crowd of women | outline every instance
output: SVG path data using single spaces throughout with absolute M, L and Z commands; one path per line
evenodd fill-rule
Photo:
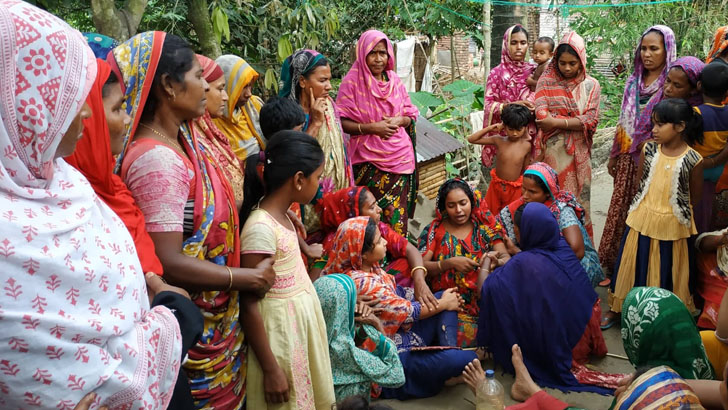
M 4 289 L 0 302 L 0 407 L 41 408 L 308 409 L 345 408 L 374 397 L 403 399 L 434 396 L 446 385 L 472 382 L 487 351 L 506 371 L 529 372 L 541 386 L 606 394 L 624 389 L 620 401 L 644 383 L 645 375 L 627 378 L 586 367 L 589 357 L 607 354 L 600 326 L 602 311 L 594 287 L 601 278 L 589 215 L 591 138 L 598 122 L 599 83 L 586 74 L 586 43 L 573 31 L 565 36 L 532 92 L 525 83 L 536 67 L 526 61 L 527 31 L 513 25 L 504 35 L 502 61 L 487 83 L 486 125 L 497 122 L 506 104 L 523 104 L 536 113 L 527 133 L 541 162 L 532 163 L 523 175 L 523 196 L 501 210 L 489 210 L 480 192 L 461 179 L 449 179 L 438 191 L 435 216 L 414 245 L 406 236 L 417 190 L 415 124 L 419 114 L 394 70 L 393 44 L 380 30 L 365 31 L 356 44 L 356 59 L 333 100 L 330 96 L 332 72 L 327 57 L 313 50 L 297 50 L 283 62 L 279 95 L 265 102 L 252 92 L 259 74 L 240 56 L 225 55 L 214 60 L 195 53 L 183 38 L 157 31 L 141 33 L 120 44 L 98 33 L 81 34 L 51 14 L 18 0 L 0 0 L 1 145 L 0 168 L 0 280 Z M 654 237 L 626 218 L 631 197 L 639 197 L 633 210 L 643 222 L 669 191 L 654 193 L 649 180 L 637 189 L 634 168 L 669 182 L 672 175 L 655 169 L 692 166 L 723 151 L 692 134 L 675 98 L 697 103 L 700 62 L 675 58 L 672 30 L 658 25 L 644 32 L 635 59 L 635 75 L 629 79 L 610 169 L 621 186 L 615 193 L 611 241 L 620 236 L 649 249 L 621 247 L 619 259 L 603 240 L 602 264 L 617 264 L 609 300 L 613 312 L 628 312 L 621 318 L 626 352 L 635 367 L 648 365 L 679 379 L 713 379 L 726 364 L 707 355 L 692 319 L 686 276 L 657 282 L 634 276 L 641 268 L 669 278 L 671 268 L 637 267 L 669 259 L 682 270 L 691 228 L 675 229 L 677 237 Z M 701 319 L 719 328 L 705 343 L 725 341 L 719 316 L 724 279 L 725 233 L 709 233 L 700 238 L 706 307 Z M 728 45 L 724 29 L 717 34 L 712 59 L 725 62 Z M 702 196 L 716 198 L 715 212 L 722 212 L 722 177 Z M 718 384 L 693 385 L 710 399 L 719 401 Z M 682 139 L 706 145 L 669 156 Z M 514 394 L 535 409 L 541 394 Z M 679 204 L 661 222 L 684 217 Z M 687 195 L 687 218 L 692 221 L 691 186 Z M 708 207 L 705 226 L 718 230 Z M 616 232 L 627 220 L 627 233 Z

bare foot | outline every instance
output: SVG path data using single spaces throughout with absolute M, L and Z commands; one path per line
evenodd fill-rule
M 475 358 L 472 362 L 468 363 L 463 371 L 462 376 L 465 382 L 475 395 L 478 387 L 485 379 L 485 375 L 479 360 Z
M 512 347 L 512 363 L 515 369 L 516 377 L 511 389 L 511 396 L 514 400 L 523 402 L 542 389 L 531 379 L 529 372 L 523 361 L 523 356 L 520 348 L 516 343 Z

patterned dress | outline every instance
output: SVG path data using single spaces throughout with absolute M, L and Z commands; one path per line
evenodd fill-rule
M 251 409 L 329 409 L 335 401 L 334 387 L 327 340 L 326 325 L 318 297 L 301 258 L 296 232 L 282 225 L 265 210 L 256 208 L 250 215 L 243 228 L 241 250 L 242 254 L 260 254 L 271 255 L 275 261 L 273 267 L 277 276 L 272 287 L 258 305 L 271 349 L 278 364 L 286 374 L 290 390 L 290 400 L 286 403 L 269 407 L 264 394 L 264 373 L 254 352 L 250 352 L 247 377 L 248 393 L 247 406 Z

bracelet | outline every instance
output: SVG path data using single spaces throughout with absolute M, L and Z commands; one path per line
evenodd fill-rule
M 233 283 L 233 274 L 231 269 L 229 266 L 225 266 L 225 267 L 228 271 L 229 275 L 229 284 L 226 290 L 225 291 L 227 292 L 231 290 Z
M 426 266 L 415 266 L 415 267 L 411 269 L 410 275 L 412 276 L 413 272 L 417 270 L 422 270 L 424 273 L 426 277 L 428 272 L 427 269 L 424 267 Z
M 359 123 L 358 126 L 359 134 L 362 135 L 363 133 L 361 127 L 361 123 Z
M 441 266 L 441 260 L 437 260 L 439 261 L 437 262 L 439 271 L 442 272 L 443 270 Z
M 565 128 L 568 128 L 568 120 L 566 119 L 564 119 L 565 124 Z

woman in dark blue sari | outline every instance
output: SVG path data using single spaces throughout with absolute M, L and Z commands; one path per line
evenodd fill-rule
M 558 223 L 548 207 L 540 203 L 528 203 L 516 211 L 515 220 L 522 250 L 486 277 L 481 288 L 478 344 L 487 347 L 494 356 L 494 360 L 510 373 L 514 372 L 511 360 L 511 348 L 515 343 L 521 347 L 526 365 L 535 381 L 541 385 L 566 391 L 586 391 L 606 394 L 616 387 L 621 376 L 607 374 L 587 369 L 584 365 L 590 354 L 604 357 L 607 349 L 599 327 L 600 312 L 598 297 L 574 252 L 560 233 Z

